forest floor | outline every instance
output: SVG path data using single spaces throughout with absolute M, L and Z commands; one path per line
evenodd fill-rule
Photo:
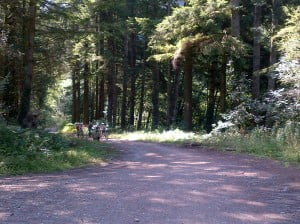
M 131 223 L 172 224 L 238 224 L 242 223 L 253 224 L 271 223 L 290 224 L 299 224 L 300 216 L 300 170 L 293 167 L 284 168 L 280 162 L 264 159 L 259 159 L 251 156 L 222 152 L 206 148 L 192 147 L 183 147 L 150 143 L 110 140 L 110 144 L 120 151 L 119 158 L 115 159 L 105 167 L 92 166 L 59 173 L 30 175 L 0 178 L 0 223 L 5 224 L 54 224 L 76 223 L 95 224 L 127 224 Z

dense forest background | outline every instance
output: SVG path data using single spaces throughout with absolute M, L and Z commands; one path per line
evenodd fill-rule
M 284 126 L 288 123 L 300 123 L 300 8 L 298 0 L 251 0 L 247 1 L 233 0 L 189 0 L 183 1 L 165 0 L 0 0 L 0 111 L 5 120 L 10 123 L 22 123 L 29 111 L 38 111 L 42 125 L 46 127 L 65 121 L 89 123 L 94 120 L 106 121 L 110 127 L 127 130 L 180 128 L 189 131 L 193 130 L 210 132 L 213 128 L 222 129 L 233 125 L 242 132 L 247 132 L 256 127 L 264 127 L 270 129 Z

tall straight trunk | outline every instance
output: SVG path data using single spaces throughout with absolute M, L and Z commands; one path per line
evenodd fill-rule
M 75 123 L 76 121 L 76 70 L 74 66 L 72 73 L 72 123 Z
M 239 12 L 240 0 L 231 0 L 231 32 L 232 36 L 239 37 L 240 35 L 240 14 Z
M 145 52 L 146 48 L 146 44 L 144 45 L 143 54 L 143 63 L 142 68 L 143 66 L 142 72 L 141 79 L 141 92 L 139 106 L 139 110 L 138 123 L 137 128 L 138 130 L 142 129 L 142 124 L 144 109 L 144 104 L 145 88 L 146 70 L 146 54 Z
M 99 105 L 100 119 L 104 119 L 105 115 L 104 116 L 105 104 L 106 95 L 105 86 L 105 79 L 106 81 L 105 75 L 103 72 L 101 75 L 99 91 Z
M 279 10 L 280 5 L 279 0 L 272 0 L 272 35 L 274 35 L 278 26 Z M 273 37 L 271 37 L 270 46 L 270 66 L 271 66 L 277 62 L 277 54 Z M 275 88 L 275 78 L 271 75 L 269 75 L 268 78 L 268 91 L 276 89 Z
M 225 113 L 226 109 L 226 104 L 227 86 L 227 81 L 226 83 L 227 77 L 226 78 L 227 63 L 228 61 L 227 56 L 228 55 L 224 54 L 222 60 L 222 64 L 220 78 L 220 111 L 221 113 Z
M 80 69 L 80 65 L 78 61 L 76 64 L 76 75 L 75 80 L 76 84 L 75 89 L 76 93 L 75 106 L 75 122 L 80 122 L 81 120 L 81 84 Z
M 89 66 L 88 62 L 85 62 L 84 67 L 83 79 L 84 79 L 84 93 L 83 106 L 83 122 L 85 125 L 89 124 L 89 108 L 90 104 L 89 97 L 90 99 L 89 78 Z
M 106 97 L 105 86 L 105 78 L 106 80 L 105 74 L 106 73 L 103 72 L 99 73 L 100 77 L 99 76 L 100 81 L 99 86 L 99 111 L 100 117 L 98 118 L 102 119 L 104 118 L 105 102 Z M 102 36 L 100 39 L 100 55 L 104 55 L 104 39 Z
M 115 99 L 116 90 L 115 79 L 115 63 L 114 59 L 115 53 L 115 44 L 114 40 L 110 38 L 107 42 L 108 48 L 108 50 L 110 54 L 110 56 L 108 64 L 108 68 L 107 85 L 108 103 L 107 116 L 107 120 L 110 126 L 114 127 L 114 117 Z
M 171 62 L 168 61 L 167 70 L 167 100 L 168 104 L 167 109 L 167 125 L 169 129 L 172 124 L 171 118 L 172 108 L 171 110 L 172 104 L 172 89 L 173 79 L 171 69 Z
M 7 115 L 10 118 L 17 118 L 18 114 L 19 86 L 19 79 L 20 75 L 18 72 L 17 62 L 18 60 L 17 56 L 6 51 L 4 66 L 4 72 L 6 80 L 4 87 L 3 102 L 6 109 Z M 4 23 L 9 27 L 9 31 L 7 37 L 7 46 L 14 46 L 15 49 L 18 44 L 17 31 L 17 19 L 19 15 L 17 11 L 18 7 L 17 2 L 8 3 L 10 7 L 6 14 Z
M 184 120 L 183 119 L 184 129 L 187 131 L 191 131 L 193 127 L 192 122 L 192 112 L 193 114 L 192 107 L 192 78 L 193 64 L 193 60 L 192 51 L 191 49 L 187 51 L 185 55 L 184 72 L 184 112 L 183 116 Z
M 97 60 L 96 63 L 96 68 L 95 66 L 96 72 L 95 89 L 95 119 L 98 120 L 100 119 L 100 115 L 99 94 L 99 78 L 100 74 L 99 69 L 99 60 Z M 96 18 L 96 31 L 99 36 L 100 33 L 100 15 L 97 15 Z M 100 54 L 100 42 L 99 38 L 96 42 L 96 54 L 99 58 Z
M 96 96 L 95 91 L 93 87 L 93 83 L 91 80 L 90 83 L 91 81 L 90 86 L 90 112 L 89 121 L 93 121 L 95 118 L 95 94 Z
M 153 66 L 152 71 L 152 129 L 157 129 L 159 124 L 159 87 L 160 89 L 159 80 L 160 73 L 159 66 L 156 62 Z
M 99 101 L 100 96 L 99 95 L 99 74 L 96 74 L 95 87 L 95 100 L 94 98 L 95 104 L 95 119 L 98 120 L 100 119 Z M 99 67 L 97 66 L 96 66 L 97 68 Z
M 169 79 L 168 86 L 168 100 L 167 119 L 168 127 L 170 128 L 175 122 L 176 121 L 177 109 L 177 105 L 179 86 L 179 80 L 180 70 L 178 69 L 174 71 L 174 75 L 171 71 L 171 65 L 168 69 L 168 75 Z
M 127 99 L 128 81 L 128 42 L 128 36 L 126 36 L 124 43 L 124 49 L 123 68 L 123 73 L 122 88 L 123 86 L 122 93 L 122 98 L 121 115 L 121 129 L 125 130 L 127 127 Z
M 129 120 L 129 124 L 132 128 L 134 126 L 134 122 L 135 118 L 134 117 L 135 107 L 136 89 L 136 51 L 135 34 L 132 33 L 130 36 L 130 49 L 129 53 L 130 61 L 130 76 L 131 74 L 130 85 L 131 89 L 130 96 L 130 102 Z
M 152 115 L 152 111 L 151 108 L 148 112 L 148 114 L 146 122 L 146 129 L 149 129 L 150 122 Z
M 206 121 L 205 126 L 206 130 L 208 133 L 211 132 L 212 128 L 212 125 L 214 121 L 215 102 L 216 83 L 216 68 L 217 64 L 216 63 L 212 63 L 210 70 L 209 79 L 209 84 L 207 108 L 206 115 Z
M 114 90 L 114 96 L 113 101 L 114 99 L 113 106 L 113 127 L 116 127 L 117 123 L 117 119 L 118 103 L 118 98 L 119 92 L 116 85 L 117 83 L 118 70 L 118 66 L 119 65 L 115 64 L 115 67 L 113 79 L 114 87 L 113 86 Z
M 142 129 L 142 124 L 144 109 L 144 104 L 145 88 L 145 77 L 146 75 L 144 70 L 144 74 L 143 72 L 141 79 L 142 77 L 141 84 L 141 89 L 139 107 L 138 126 L 137 124 L 137 126 L 138 130 Z
M 33 58 L 34 50 L 35 26 L 36 22 L 37 1 L 35 0 L 30 0 L 29 4 L 28 13 L 28 18 L 26 24 L 26 43 L 25 58 L 24 65 L 25 63 L 24 72 L 24 85 L 21 100 L 20 111 L 18 119 L 19 124 L 22 124 L 23 121 L 29 111 L 30 111 L 31 103 L 32 82 L 33 76 L 33 64 L 34 56 Z
M 261 30 L 260 32 L 261 24 L 261 18 L 262 6 L 258 4 L 254 6 L 254 24 L 253 43 L 253 87 L 252 92 L 253 98 L 259 98 L 260 96 L 260 76 L 255 73 L 260 70 L 261 50 L 261 42 L 260 44 L 261 38 Z

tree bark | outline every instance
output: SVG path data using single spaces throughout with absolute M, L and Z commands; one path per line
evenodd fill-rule
M 33 72 L 34 64 L 33 66 L 34 56 L 33 58 L 34 50 L 35 28 L 36 21 L 37 1 L 35 0 L 30 0 L 29 4 L 28 13 L 28 19 L 26 23 L 26 45 L 25 58 L 24 65 L 25 63 L 24 73 L 24 85 L 21 100 L 20 111 L 18 119 L 19 124 L 21 125 L 24 119 L 30 110 L 31 104 L 32 81 L 33 77 Z
M 75 123 L 76 121 L 76 71 L 75 66 L 74 66 L 72 74 L 72 123 Z
M 136 88 L 136 51 L 135 34 L 132 33 L 130 36 L 130 49 L 129 53 L 130 63 L 130 78 L 131 76 L 130 83 L 131 88 L 130 97 L 130 102 L 129 121 L 129 125 L 130 125 L 132 129 L 134 126 L 135 116 L 134 118 L 135 110 L 135 106 Z
M 124 43 L 124 49 L 123 68 L 123 73 L 122 88 L 123 86 L 122 94 L 122 98 L 121 115 L 121 129 L 124 130 L 127 128 L 127 100 L 128 82 L 128 43 L 128 36 L 126 36 Z
M 138 124 L 137 127 L 138 130 L 142 129 L 142 123 L 144 110 L 144 106 L 145 88 L 146 70 L 146 43 L 144 43 L 143 55 L 143 59 L 141 79 L 141 88 L 139 108 Z
M 90 99 L 89 82 L 89 66 L 88 62 L 85 62 L 84 67 L 83 80 L 84 78 L 84 91 L 83 96 L 84 94 L 83 105 L 83 123 L 86 125 L 90 124 L 89 123 L 89 114 L 90 116 L 89 110 L 90 102 L 89 97 Z
M 261 18 L 262 6 L 258 4 L 254 6 L 254 24 L 253 43 L 253 85 L 252 92 L 253 98 L 257 99 L 258 98 L 260 97 L 260 76 L 255 73 L 260 70 L 261 50 L 261 43 L 260 45 L 261 39 L 261 30 L 260 32 L 261 24 Z
M 18 68 L 18 57 L 16 52 L 12 52 L 12 48 L 11 50 L 6 51 L 4 63 L 4 71 L 5 77 L 7 81 L 4 87 L 3 101 L 5 109 L 6 109 L 7 117 L 11 118 L 15 118 L 18 116 L 19 102 L 20 80 L 20 76 Z M 19 7 L 18 2 L 12 2 L 8 3 L 5 3 L 9 6 L 5 14 L 5 19 L 4 23 L 6 24 L 8 28 L 6 44 L 11 48 L 12 46 L 16 49 L 18 42 L 17 34 L 17 29 L 18 7 Z
M 156 62 L 153 66 L 152 71 L 152 129 L 157 129 L 159 124 L 159 87 L 160 87 L 159 83 L 159 79 L 160 73 L 159 66 Z
M 171 70 L 171 66 L 167 69 L 169 70 L 168 75 L 169 79 L 168 88 L 168 100 L 167 119 L 167 123 L 169 128 L 174 124 L 175 124 L 177 112 L 177 105 L 179 86 L 179 82 L 180 70 L 178 69 L 174 71 L 173 76 Z
M 185 57 L 184 70 L 184 119 L 183 123 L 184 125 L 184 129 L 187 131 L 191 131 L 193 127 L 192 122 L 192 112 L 193 114 L 192 107 L 192 78 L 193 64 L 193 60 L 192 51 L 190 48 L 186 53 Z
M 209 87 L 208 98 L 206 116 L 206 122 L 205 126 L 207 133 L 211 132 L 212 128 L 212 125 L 214 121 L 215 102 L 216 81 L 216 68 L 217 64 L 216 63 L 212 63 L 210 70 L 209 79 Z
M 118 66 L 116 63 L 115 66 L 113 80 L 113 87 L 114 91 L 113 104 L 113 127 L 116 127 L 117 123 L 117 119 L 118 103 L 118 98 L 119 92 L 117 88 L 117 82 L 118 70 Z
M 76 85 L 75 89 L 76 93 L 75 108 L 75 122 L 80 122 L 81 120 L 81 84 L 80 67 L 80 63 L 78 60 L 76 63 L 76 75 L 75 79 Z
M 98 59 L 97 58 L 96 64 L 96 68 L 95 66 L 96 72 L 95 89 L 95 119 L 98 120 L 99 120 L 101 116 L 100 115 L 100 99 L 99 92 L 100 94 L 99 88 L 100 90 L 99 82 L 99 78 L 101 74 L 100 75 L 99 69 L 99 65 L 100 63 Z M 100 15 L 97 15 L 96 18 L 96 31 L 99 36 L 100 33 Z M 99 58 L 100 54 L 100 42 L 98 39 L 96 42 L 96 54 Z
M 228 55 L 224 54 L 222 60 L 222 64 L 220 78 L 220 111 L 221 113 L 225 113 L 226 111 L 226 105 L 227 87 L 227 79 L 226 75 L 227 67 L 227 63 L 228 61 L 227 56 Z
M 99 94 L 99 109 L 100 119 L 104 119 L 105 101 L 106 97 L 105 86 L 105 81 L 106 79 L 105 74 L 106 73 L 102 72 L 98 75 L 100 75 L 100 79 Z M 104 55 L 104 39 L 103 36 L 100 40 L 100 55 Z
M 113 39 L 111 38 L 109 38 L 107 42 L 108 46 L 108 49 L 110 56 L 108 64 L 108 68 L 107 85 L 108 102 L 107 117 L 108 124 L 113 127 L 114 127 L 114 118 L 115 98 L 116 90 L 115 75 L 115 63 L 114 59 L 115 53 L 115 43 Z

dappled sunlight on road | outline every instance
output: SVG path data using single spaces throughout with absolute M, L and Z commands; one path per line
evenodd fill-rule
M 22 178 L 12 177 L 0 179 L 0 209 L 0 224 L 25 223 L 36 224 L 43 223 L 70 223 L 74 224 L 85 223 L 89 224 L 98 223 L 134 223 L 136 219 L 141 223 L 150 223 L 221 224 L 259 224 L 263 223 L 296 224 L 300 217 L 299 205 L 300 185 L 299 175 L 295 175 L 295 179 L 286 181 L 284 175 L 274 174 L 272 170 L 257 169 L 248 158 L 237 159 L 236 155 L 213 152 L 197 152 L 191 149 L 180 149 L 152 144 L 131 142 L 127 144 L 116 145 L 122 149 L 124 156 L 119 160 L 106 167 L 92 167 L 48 175 L 36 175 Z
M 230 213 L 231 214 L 226 214 L 230 217 L 237 219 L 246 223 L 250 223 L 254 222 L 259 223 L 263 223 L 266 221 L 264 220 L 269 220 L 269 223 L 277 222 L 281 221 L 287 221 L 287 218 L 279 214 L 273 213 L 262 213 L 258 215 L 257 213 L 238 213 L 234 214 Z

